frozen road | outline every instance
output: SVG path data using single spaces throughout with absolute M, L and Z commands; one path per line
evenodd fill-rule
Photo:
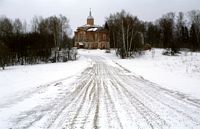
M 10 128 L 17 129 L 28 129 L 26 128 L 34 129 L 38 128 L 45 129 L 49 128 L 52 129 L 125 129 L 200 129 L 200 102 L 187 98 L 184 94 L 165 89 L 155 84 L 137 76 L 115 63 L 106 59 L 101 56 L 91 56 L 87 53 L 86 57 L 91 61 L 91 67 L 88 68 L 72 82 L 70 88 L 64 83 L 70 78 L 65 78 L 39 87 L 35 89 L 17 96 L 12 100 L 7 103 L 0 103 L 0 112 L 8 112 L 20 107 L 20 103 L 26 104 L 24 102 L 34 97 L 39 99 L 43 99 L 44 103 L 34 103 L 29 109 L 20 111 L 11 118 L 10 119 Z M 51 90 L 57 90 L 56 95 L 52 97 L 50 93 Z

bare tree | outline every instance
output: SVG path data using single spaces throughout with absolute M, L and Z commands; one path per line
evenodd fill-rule
M 22 24 L 22 33 L 25 33 L 23 34 L 27 33 L 27 22 L 24 20 Z
M 159 24 L 161 28 L 161 32 L 162 36 L 161 36 L 163 43 L 164 48 L 168 49 L 167 50 L 164 54 L 169 54 L 173 55 L 177 53 L 179 49 L 178 50 L 178 46 L 174 39 L 175 39 L 175 13 L 171 12 L 169 13 L 168 13 L 164 15 L 163 16 L 159 21 Z
M 13 30 L 13 28 L 11 20 L 6 17 L 1 17 L 0 20 L 0 35 L 8 35 L 12 34 Z
M 131 56 L 132 52 L 133 51 L 137 51 L 141 50 L 142 45 L 138 45 L 142 42 L 139 42 L 139 38 L 142 38 L 142 36 L 140 36 L 138 37 L 139 32 L 143 31 L 142 30 L 142 24 L 138 19 L 138 18 L 131 15 L 132 14 L 126 13 L 123 9 L 122 11 L 115 14 L 112 14 L 108 17 L 106 22 L 108 23 L 110 36 L 111 46 L 117 47 L 117 54 L 119 53 L 121 57 L 121 58 L 125 58 Z M 141 39 L 140 41 L 142 41 Z
M 190 33 L 194 35 L 190 36 L 197 39 L 195 41 L 193 38 L 193 44 L 196 44 L 195 46 L 193 45 L 193 50 L 196 49 L 200 49 L 200 10 L 193 10 L 189 12 L 190 19 L 192 24 L 191 29 L 192 32 Z M 194 48 L 195 47 L 197 48 Z
M 32 24 L 32 32 L 39 32 L 39 27 L 40 19 L 43 19 L 36 16 L 34 16 L 31 22 Z
M 4 71 L 5 67 L 5 66 L 7 63 L 8 49 L 6 45 L 1 41 L 0 42 L 0 65 Z
M 17 18 L 17 20 L 16 18 L 13 24 L 13 32 L 17 34 L 21 33 L 22 31 L 22 26 L 23 28 L 22 23 L 20 20 L 20 19 Z

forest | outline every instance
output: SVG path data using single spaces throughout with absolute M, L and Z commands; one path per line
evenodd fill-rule
M 28 30 L 26 20 L 24 23 L 19 19 L 12 20 L 4 16 L 0 18 L 0 64 L 3 69 L 5 66 L 16 65 L 21 65 L 30 64 L 43 63 L 52 62 L 65 61 L 70 60 L 69 51 L 73 45 L 72 44 L 72 39 L 68 35 L 68 31 L 70 30 L 69 23 L 68 19 L 64 16 L 60 15 L 61 16 L 53 16 L 46 18 L 34 16 L 32 20 L 31 25 L 31 30 Z M 64 58 L 60 58 L 65 49 L 68 55 Z
M 148 22 L 140 20 L 138 17 L 126 12 L 127 11 L 121 10 L 123 11 L 112 14 L 106 18 L 106 24 L 109 28 L 110 38 L 110 44 L 112 48 L 117 48 L 117 52 L 122 58 L 126 58 L 140 52 L 145 49 L 148 49 L 152 47 L 157 48 L 164 48 L 166 51 L 162 54 L 171 55 L 175 55 L 182 49 L 194 51 L 200 51 L 200 10 L 193 10 L 186 13 L 181 12 L 177 13 L 171 12 L 165 14 L 157 20 L 153 22 Z

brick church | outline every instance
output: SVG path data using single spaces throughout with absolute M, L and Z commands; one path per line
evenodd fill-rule
M 108 29 L 104 28 L 106 27 L 99 26 L 94 24 L 94 19 L 92 15 L 91 11 L 90 9 L 89 16 L 87 18 L 87 23 L 84 25 L 76 28 L 78 29 L 75 32 L 75 47 L 79 48 L 94 49 L 109 49 L 110 46 L 109 41 L 109 34 Z

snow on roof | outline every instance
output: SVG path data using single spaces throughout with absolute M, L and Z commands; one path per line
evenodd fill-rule
M 95 26 L 97 28 L 102 26 L 98 25 L 90 25 L 86 24 L 84 25 L 83 25 L 77 28 L 79 28 L 92 27 L 94 28 Z
M 79 42 L 79 45 L 85 45 L 81 42 Z
M 90 28 L 86 31 L 95 31 L 99 28 Z

